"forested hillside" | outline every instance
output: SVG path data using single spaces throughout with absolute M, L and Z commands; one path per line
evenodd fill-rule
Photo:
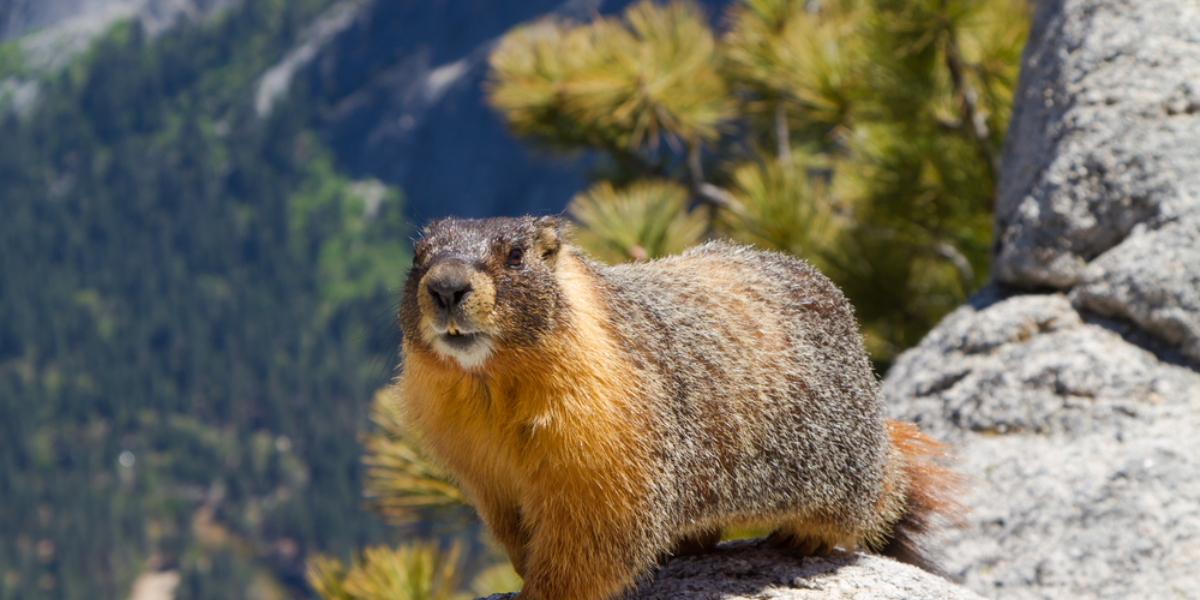
M 150 41 L 137 25 L 119 26 L 76 64 L 45 82 L 38 105 L 22 117 L 8 115 L 0 125 L 0 497 L 0 599 L 125 598 L 137 573 L 162 567 L 180 570 L 179 598 L 303 597 L 302 560 L 314 548 L 339 554 L 383 536 L 382 527 L 361 510 L 357 432 L 363 428 L 371 394 L 390 374 L 389 309 L 405 263 L 407 236 L 399 194 L 376 183 L 352 182 L 336 174 L 327 152 L 310 130 L 310 108 L 297 92 L 268 120 L 258 120 L 252 105 L 255 78 L 292 46 L 304 25 L 330 4 L 329 0 L 256 0 L 243 3 L 209 23 Z

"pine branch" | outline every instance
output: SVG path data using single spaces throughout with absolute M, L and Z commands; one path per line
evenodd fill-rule
M 786 107 L 782 97 L 776 101 L 775 120 L 775 130 L 778 150 L 777 151 L 778 159 L 781 165 L 786 167 L 792 165 L 789 131 L 786 112 Z
M 978 96 L 965 73 L 968 67 L 963 61 L 954 29 L 948 25 L 946 29 L 947 39 L 945 53 L 946 64 L 949 71 L 955 96 L 958 100 L 963 125 L 962 130 L 974 144 L 988 171 L 990 177 L 994 182 L 998 169 L 998 160 L 989 143 L 989 131 L 984 116 L 977 108 Z M 941 9 L 946 9 L 946 0 L 941 0 Z
M 619 188 L 607 181 L 600 181 L 585 192 L 576 196 L 568 207 L 568 213 L 582 226 L 574 241 L 602 261 L 613 262 L 638 261 L 678 253 L 701 240 L 709 227 L 711 210 L 704 206 L 689 208 L 690 192 L 682 183 L 665 179 L 639 179 Z
M 597 145 L 606 152 L 621 166 L 640 178 L 647 179 L 666 178 L 666 173 L 662 165 L 651 161 L 633 151 L 623 148 L 613 141 L 606 140 Z
M 735 198 L 724 189 L 705 181 L 701 159 L 701 148 L 699 144 L 694 142 L 687 142 L 686 147 L 686 163 L 688 171 L 688 187 L 690 194 L 700 202 L 718 209 L 725 209 L 737 214 L 742 214 L 742 208 Z
M 955 267 L 958 272 L 964 290 L 970 291 L 974 285 L 974 272 L 968 259 L 956 248 L 952 245 L 944 241 L 939 241 L 935 247 L 935 252 L 940 256 L 950 261 Z
M 704 203 L 714 207 L 728 210 L 736 214 L 741 214 L 744 212 L 737 200 L 725 190 L 715 185 L 705 182 L 691 190 L 694 196 L 699 200 Z

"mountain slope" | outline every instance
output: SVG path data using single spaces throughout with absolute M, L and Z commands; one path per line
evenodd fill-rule
M 482 88 L 488 52 L 503 33 L 517 24 L 549 16 L 587 21 L 594 14 L 616 14 L 631 2 L 625 0 L 462 0 L 454 2 L 400 0 L 364 3 L 354 22 L 324 45 L 298 73 L 294 84 L 308 90 L 318 107 L 318 127 L 336 155 L 338 163 L 356 176 L 374 176 L 404 189 L 409 200 L 408 213 L 417 222 L 452 214 L 471 217 L 559 212 L 586 181 L 587 157 L 555 158 L 518 144 L 506 131 L 498 115 L 485 105 Z M 709 12 L 715 19 L 723 2 L 708 2 Z
M 181 19 L 199 19 L 215 11 L 231 6 L 237 0 L 0 0 L 0 41 L 23 36 L 31 32 L 52 33 L 67 33 L 73 30 L 101 33 L 118 20 L 134 18 L 139 18 L 152 34 L 162 31 L 174 25 Z
M 153 41 L 136 24 L 111 31 L 79 66 L 46 83 L 42 101 L 24 117 L 0 122 L 0 300 L 0 599 L 126 598 L 134 576 L 146 569 L 172 568 L 181 574 L 179 598 L 244 598 L 252 586 L 299 598 L 305 594 L 301 571 L 304 554 L 316 549 L 341 553 L 383 536 L 383 528 L 361 509 L 357 433 L 365 424 L 370 395 L 386 380 L 390 352 L 373 332 L 391 303 L 407 260 L 400 196 L 374 183 L 353 183 L 335 172 L 327 152 L 305 125 L 309 111 L 302 98 L 289 99 L 272 119 L 259 120 L 251 101 L 257 75 L 295 43 L 297 32 L 329 4 L 322 1 L 256 0 L 203 27 L 187 28 Z

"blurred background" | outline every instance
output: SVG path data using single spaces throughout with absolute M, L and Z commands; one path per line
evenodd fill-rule
M 406 443 L 404 426 L 389 409 L 387 384 L 398 361 L 394 316 L 413 232 L 430 217 L 565 213 L 577 222 L 578 243 L 604 262 L 648 260 L 718 236 L 802 256 L 834 278 L 854 303 L 879 373 L 987 278 L 995 177 L 1030 9 L 1018 0 L 758 0 L 643 2 L 585 0 L 0 0 L 0 599 L 454 598 L 517 589 L 520 583 L 439 472 Z

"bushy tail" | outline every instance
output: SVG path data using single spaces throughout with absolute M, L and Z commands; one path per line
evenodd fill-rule
M 879 553 L 939 575 L 946 575 L 933 560 L 929 545 L 931 535 L 940 526 L 961 526 L 966 509 L 954 499 L 964 488 L 964 477 L 942 465 L 953 459 L 948 447 L 924 435 L 914 425 L 896 421 L 887 421 L 888 431 L 894 457 L 898 456 L 901 461 L 900 469 L 904 480 L 904 507 L 901 517 L 893 524 L 890 536 Z

